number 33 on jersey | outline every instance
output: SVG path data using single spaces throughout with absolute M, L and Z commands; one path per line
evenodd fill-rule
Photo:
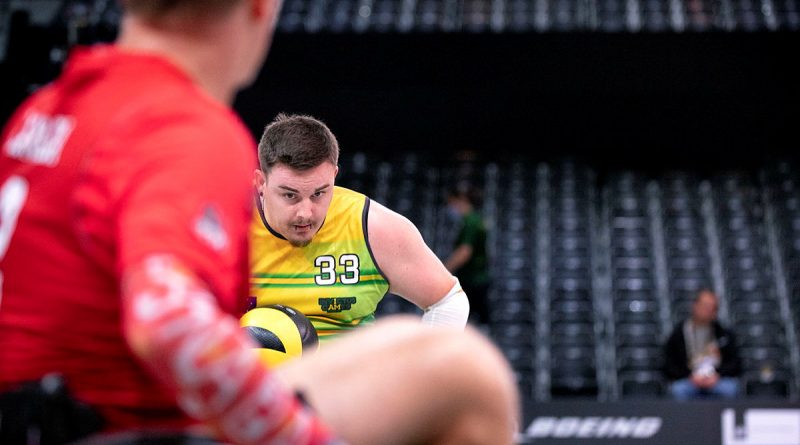
M 255 298 L 258 307 L 274 304 L 288 305 L 299 310 L 309 318 L 323 340 L 328 336 L 351 329 L 361 324 L 373 321 L 376 307 L 388 290 L 389 284 L 374 261 L 370 248 L 366 228 L 370 201 L 365 195 L 336 186 L 325 222 L 310 244 L 304 247 L 294 247 L 279 234 L 271 229 L 259 211 L 255 210 L 250 232 L 251 250 L 250 254 L 251 270 L 250 295 Z

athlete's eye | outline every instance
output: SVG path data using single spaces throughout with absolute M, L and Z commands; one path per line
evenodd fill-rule
M 288 193 L 284 193 L 283 195 L 287 200 L 291 200 L 295 199 L 296 195 L 295 193 L 287 192 Z

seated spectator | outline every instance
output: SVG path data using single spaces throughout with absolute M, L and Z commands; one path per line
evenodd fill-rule
M 735 398 L 738 393 L 738 378 L 741 367 L 733 334 L 722 326 L 717 320 L 718 298 L 712 290 L 704 289 L 698 292 L 692 304 L 691 316 L 676 325 L 665 346 L 665 374 L 671 382 L 669 390 L 673 398 L 680 401 L 705 398 Z

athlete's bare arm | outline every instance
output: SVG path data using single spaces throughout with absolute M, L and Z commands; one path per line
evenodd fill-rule
M 430 307 L 448 294 L 456 280 L 426 244 L 416 226 L 403 216 L 374 201 L 370 201 L 367 231 L 371 248 L 377 264 L 390 283 L 390 292 L 400 296 L 423 308 Z

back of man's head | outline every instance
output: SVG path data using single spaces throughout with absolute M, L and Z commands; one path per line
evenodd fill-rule
M 192 18 L 196 19 L 213 17 L 228 12 L 243 0 L 121 0 L 122 5 L 127 12 L 140 16 L 147 19 L 156 19 L 165 15 L 175 13 L 180 13 Z
M 267 126 L 263 134 L 258 147 L 258 153 L 261 170 L 267 173 L 275 164 L 283 164 L 295 170 L 307 170 L 318 166 L 327 161 L 334 165 L 338 165 L 339 147 L 336 138 L 327 126 L 322 122 L 310 116 L 279 114 L 274 121 Z

